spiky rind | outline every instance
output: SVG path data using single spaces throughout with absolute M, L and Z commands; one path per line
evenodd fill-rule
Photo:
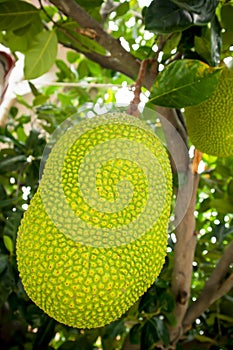
M 232 93 L 233 89 L 233 69 L 224 68 L 219 80 L 216 90 L 210 98 L 202 103 L 185 109 L 185 115 L 188 133 L 190 139 L 197 149 L 204 153 L 221 157 L 233 156 L 233 97 Z
M 153 194 L 154 201 L 152 206 L 159 207 L 159 217 L 155 218 L 153 224 L 144 223 L 145 232 L 136 233 L 128 239 L 123 228 L 122 233 L 123 238 L 114 235 L 121 227 L 126 228 L 128 221 L 136 222 L 143 213 L 142 207 L 138 215 L 137 208 L 143 206 L 149 195 L 144 187 L 150 179 L 150 173 L 146 174 L 136 167 L 131 168 L 132 164 L 128 160 L 121 163 L 118 158 L 113 165 L 110 161 L 112 172 L 108 170 L 102 154 L 103 162 L 102 173 L 98 174 L 96 181 L 100 180 L 99 197 L 114 203 L 110 194 L 117 196 L 116 184 L 114 178 L 123 179 L 119 174 L 125 168 L 123 175 L 132 183 L 134 192 L 130 203 L 124 207 L 124 216 L 121 210 L 116 213 L 113 223 L 112 213 L 102 213 L 95 208 L 94 213 L 90 212 L 91 208 L 83 202 L 82 193 L 77 191 L 72 192 L 68 185 L 77 172 L 77 163 L 69 165 L 71 160 L 80 156 L 80 142 L 73 144 L 66 156 L 64 167 L 61 177 L 63 190 L 66 194 L 67 202 L 78 217 L 87 222 L 90 231 L 80 237 L 80 233 L 64 211 L 57 207 L 58 181 L 48 185 L 52 181 L 51 171 L 57 173 L 58 169 L 52 166 L 55 159 L 60 159 L 64 142 L 60 142 L 60 146 L 53 149 L 47 164 L 42 181 L 42 185 L 49 187 L 49 200 L 44 201 L 41 193 L 41 183 L 22 220 L 17 237 L 17 256 L 18 266 L 24 287 L 30 298 L 51 317 L 67 325 L 80 328 L 91 328 L 103 326 L 120 317 L 147 289 L 155 280 L 162 268 L 166 254 L 167 236 L 167 227 L 170 209 L 171 197 L 171 170 L 165 149 L 154 134 L 139 126 L 135 127 L 125 122 L 124 128 L 121 128 L 123 115 L 118 115 L 118 132 L 120 138 L 131 139 L 136 145 L 143 140 L 143 144 L 156 158 L 155 168 L 149 170 L 154 172 L 152 179 L 164 177 L 162 181 L 166 186 L 156 186 L 156 190 Z M 103 220 L 109 225 L 108 229 L 112 228 L 109 238 L 110 244 L 102 234 L 84 242 L 83 239 L 88 237 L 88 233 L 98 225 L 98 221 L 89 221 L 95 214 L 103 228 Z M 72 235 L 61 229 L 60 222 L 57 223 L 57 215 L 51 217 L 48 206 L 55 210 L 59 210 L 59 214 L 65 225 L 71 229 Z M 116 139 L 116 131 L 111 130 L 111 124 L 104 125 L 105 135 L 102 140 L 106 140 L 106 135 L 112 139 Z M 93 141 L 99 133 L 94 132 Z M 111 187 L 106 191 L 106 185 Z M 68 174 L 69 180 L 65 181 Z

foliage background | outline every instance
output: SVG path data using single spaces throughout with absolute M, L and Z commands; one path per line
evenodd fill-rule
M 21 218 L 38 186 L 40 162 L 48 138 L 61 122 L 87 105 L 94 112 L 108 103 L 116 103 L 117 86 L 127 85 L 131 90 L 136 80 L 140 61 L 149 59 L 149 66 L 143 78 L 142 94 L 150 90 L 151 106 L 156 104 L 183 111 L 186 82 L 191 79 L 193 87 L 189 90 L 186 105 L 199 103 L 203 97 L 200 89 L 195 89 L 199 79 L 211 94 L 217 83 L 218 69 L 214 68 L 225 62 L 231 63 L 233 40 L 233 1 L 165 1 L 153 1 L 149 10 L 135 0 L 125 1 L 106 1 L 104 5 L 102 0 L 86 1 L 80 0 L 67 2 L 68 8 L 79 4 L 85 12 L 78 12 L 80 22 L 84 21 L 83 13 L 90 16 L 85 27 L 64 12 L 60 1 L 38 2 L 34 8 L 28 1 L 0 1 L 0 41 L 16 55 L 18 51 L 25 55 L 25 79 L 29 81 L 34 98 L 30 105 L 19 95 L 17 101 L 27 108 L 27 112 L 21 115 L 16 107 L 12 107 L 6 120 L 1 124 L 0 133 L 0 294 L 0 349 L 49 349 L 72 350 L 79 349 L 90 350 L 95 349 L 112 350 L 116 349 L 145 350 L 160 348 L 193 349 L 233 349 L 233 331 L 232 252 L 223 255 L 233 238 L 233 158 L 218 158 L 204 154 L 201 162 L 202 170 L 196 194 L 194 215 L 196 224 L 197 243 L 191 269 L 191 281 L 185 308 L 195 315 L 195 302 L 199 300 L 206 282 L 223 256 L 230 261 L 215 286 L 221 288 L 224 281 L 230 281 L 228 290 L 213 301 L 209 293 L 205 294 L 205 307 L 175 339 L 171 339 L 172 329 L 176 328 L 177 300 L 172 282 L 176 264 L 176 230 L 169 235 L 167 257 L 162 273 L 154 284 L 122 318 L 103 328 L 88 330 L 75 329 L 62 325 L 45 315 L 26 295 L 18 275 L 15 251 L 17 229 Z M 57 81 L 65 84 L 61 86 L 52 85 L 37 89 L 31 80 L 47 71 L 55 62 L 57 69 Z M 69 49 L 65 61 L 57 59 L 57 42 Z M 154 120 L 150 120 L 151 125 L 160 133 L 161 125 Z M 102 29 L 91 30 L 93 17 Z M 115 63 L 105 54 L 108 50 L 115 59 Z M 192 69 L 187 69 L 187 60 L 192 60 Z M 179 186 L 174 175 L 174 190 Z M 180 93 L 174 92 L 176 85 L 180 86 Z M 121 61 L 117 60 L 118 53 L 122 54 Z M 185 325 L 184 316 L 180 322 Z M 169 106 L 171 100 L 176 102 Z

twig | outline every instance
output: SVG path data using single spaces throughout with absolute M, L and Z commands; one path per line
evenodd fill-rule
M 39 81 L 35 83 L 35 86 L 48 86 L 67 87 L 76 87 L 87 88 L 87 89 L 95 87 L 98 88 L 112 88 L 116 87 L 117 88 L 121 88 L 122 86 L 122 84 L 113 84 L 93 83 L 79 82 L 81 83 L 75 82 L 53 82 Z M 20 85 L 25 83 L 28 81 L 21 81 L 23 82 L 18 82 L 14 84 L 16 85 Z M 132 89 L 132 86 L 129 86 L 129 89 Z
M 204 288 L 202 292 L 196 301 L 189 308 L 185 316 L 183 324 L 183 329 L 188 330 L 190 326 L 195 320 L 198 317 L 212 304 L 218 299 L 230 291 L 233 286 L 233 273 L 226 278 L 226 276 L 229 270 L 229 266 L 233 263 L 233 240 L 225 250 L 223 254 L 216 267 L 207 281 Z
M 51 4 L 52 3 L 65 14 L 79 24 L 82 28 L 92 30 L 92 33 L 95 33 L 95 38 L 92 39 L 101 45 L 101 46 L 105 48 L 108 53 L 107 55 L 102 55 L 94 51 L 82 52 L 85 56 L 98 63 L 103 67 L 117 71 L 121 72 L 134 80 L 137 75 L 138 71 L 140 67 L 138 60 L 134 57 L 122 47 L 120 41 L 114 38 L 110 35 L 102 28 L 101 24 L 88 14 L 76 1 L 72 0 L 50 0 Z M 143 84 L 148 88 L 148 82 L 150 75 L 149 71 L 145 77 Z M 74 48 L 76 50 L 80 52 L 80 49 Z
M 158 39 L 157 46 L 158 48 L 153 57 L 151 67 L 151 72 L 156 72 L 156 74 L 158 74 L 158 70 L 159 64 L 158 60 L 160 52 L 162 52 L 164 46 L 168 40 L 172 37 L 173 33 L 171 33 L 165 38 L 164 39 L 162 34 L 160 34 L 158 35 Z
M 196 174 L 198 173 L 198 169 L 200 162 L 202 158 L 202 154 L 199 150 L 195 149 L 194 152 L 194 156 L 192 164 L 192 171 L 195 175 Z
M 133 99 L 130 103 L 130 105 L 127 111 L 128 114 L 133 115 L 136 117 L 140 116 L 139 115 L 138 106 L 140 102 L 140 96 L 143 83 L 143 80 L 145 75 L 146 69 L 150 60 L 148 59 L 146 59 L 142 61 L 140 67 L 136 81 L 134 94 L 134 98 Z

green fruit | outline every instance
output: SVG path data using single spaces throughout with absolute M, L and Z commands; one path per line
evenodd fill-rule
M 30 298 L 51 317 L 67 325 L 80 328 L 90 328 L 103 326 L 118 318 L 131 307 L 155 280 L 162 268 L 166 254 L 167 238 L 167 228 L 171 202 L 172 182 L 171 171 L 167 153 L 160 141 L 139 119 L 118 113 L 97 117 L 74 126 L 63 134 L 53 148 L 46 163 L 43 176 L 38 189 L 29 206 L 20 225 L 17 240 L 17 258 L 20 275 L 26 291 Z
M 198 150 L 204 153 L 221 157 L 233 156 L 233 97 L 232 93 L 233 89 L 233 70 L 224 68 L 221 75 L 216 89 L 211 97 L 200 104 L 185 109 L 185 115 L 187 126 L 188 134 L 192 142 Z

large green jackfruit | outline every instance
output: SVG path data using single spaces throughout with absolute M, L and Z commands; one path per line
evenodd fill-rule
M 216 89 L 211 97 L 200 104 L 185 108 L 185 115 L 188 133 L 190 139 L 197 149 L 204 153 L 221 157 L 233 156 L 233 69 L 224 68 L 221 75 Z
M 167 238 L 167 228 L 171 202 L 172 182 L 170 165 L 167 153 L 160 141 L 139 119 L 121 113 L 101 116 L 91 119 L 72 127 L 62 135 L 53 148 L 46 163 L 43 175 L 37 192 L 33 198 L 22 220 L 17 237 L 17 262 L 22 282 L 29 297 L 50 316 L 67 325 L 80 328 L 89 328 L 103 326 L 118 318 L 131 307 L 155 280 L 162 268 L 166 254 Z

